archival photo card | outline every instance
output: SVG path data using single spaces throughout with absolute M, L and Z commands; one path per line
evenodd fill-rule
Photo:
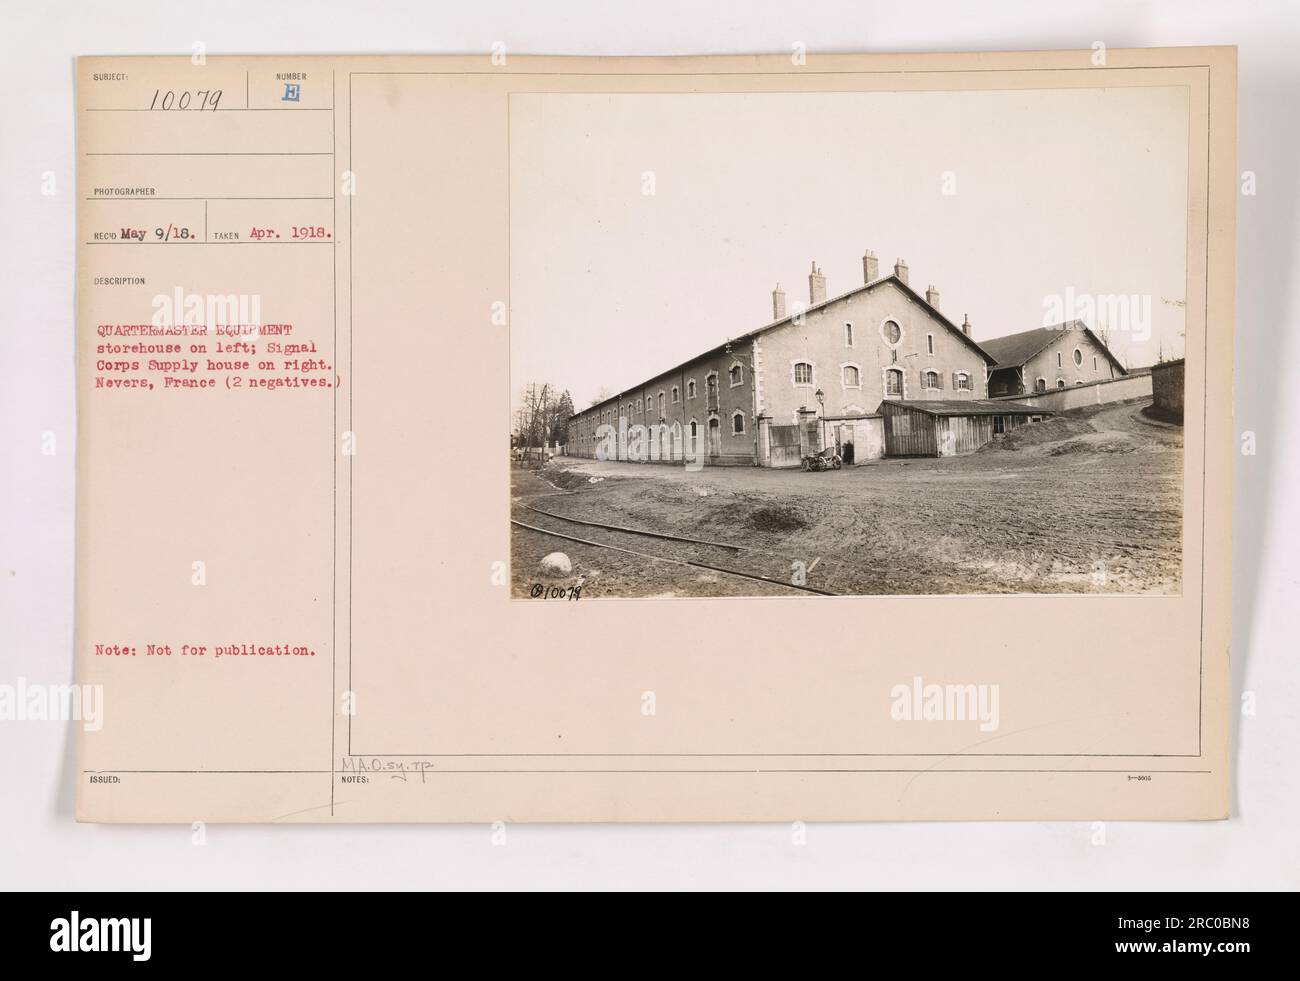
M 1236 161 L 1235 49 L 1192 48 L 1008 53 L 652 58 L 461 56 L 80 58 L 77 77 L 77 677 L 96 718 L 78 734 L 77 817 L 104 822 L 413 822 L 1219 819 L 1228 813 L 1230 530 Z

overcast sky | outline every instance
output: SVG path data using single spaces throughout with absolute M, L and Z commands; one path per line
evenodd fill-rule
M 1150 294 L 1152 337 L 1144 344 L 1122 335 L 1112 345 L 1120 359 L 1136 366 L 1183 353 L 1187 185 L 1188 95 L 1184 87 L 992 92 L 712 95 L 515 95 L 511 103 L 512 378 L 516 392 L 530 382 L 552 382 L 584 408 L 601 388 L 617 391 L 771 320 L 771 290 L 779 280 L 790 302 L 807 299 L 809 266 L 816 259 L 832 296 L 862 284 L 862 251 L 874 249 L 883 275 L 903 256 L 914 288 L 939 287 L 941 310 L 957 323 L 969 313 L 976 341 L 1043 325 L 1045 296 L 1065 294 Z M 654 195 L 642 194 L 647 170 L 654 173 Z M 944 194 L 944 172 L 952 172 L 956 194 Z

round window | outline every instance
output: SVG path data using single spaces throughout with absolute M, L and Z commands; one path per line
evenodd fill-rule
M 1076 348 L 1073 353 L 1073 359 L 1076 366 L 1081 366 L 1083 362 L 1083 356 L 1081 350 Z
M 896 345 L 901 340 L 902 332 L 900 325 L 895 320 L 887 320 L 882 324 L 881 331 L 882 336 L 889 345 Z

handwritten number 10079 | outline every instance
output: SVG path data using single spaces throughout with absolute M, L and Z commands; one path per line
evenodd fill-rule
M 222 95 L 222 90 L 198 90 L 193 92 L 185 91 L 179 92 L 156 89 L 149 109 L 154 110 L 198 111 L 209 110 L 216 111 Z

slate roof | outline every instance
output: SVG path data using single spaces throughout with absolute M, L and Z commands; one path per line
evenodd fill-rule
M 934 416 L 1009 415 L 1013 414 L 1032 415 L 1052 415 L 1052 411 L 1037 407 L 1001 401 L 970 399 L 972 400 L 887 400 L 881 404 L 881 410 L 890 405 L 900 406 Z
M 954 333 L 960 341 L 981 357 L 992 370 L 995 366 L 995 358 L 979 343 L 975 341 L 918 293 L 894 274 L 890 274 L 827 299 L 821 303 L 803 308 L 800 312 L 806 317 L 841 300 L 879 287 L 891 281 L 907 296 L 927 310 L 944 326 Z M 797 313 L 792 314 L 718 344 L 674 366 L 650 376 L 640 384 L 624 389 L 601 402 L 574 413 L 575 419 L 617 403 L 649 382 L 681 370 L 699 361 L 730 349 L 732 345 L 745 342 L 792 321 Z
M 876 288 L 891 281 L 909 297 L 923 307 L 954 334 L 963 343 L 981 356 L 992 369 L 995 360 L 983 347 L 943 314 L 939 309 L 929 304 L 925 297 L 913 289 L 896 275 L 892 273 L 829 298 L 818 304 L 806 307 L 801 311 L 805 317 L 839 301 Z M 742 335 L 734 340 L 745 340 L 761 334 L 792 321 L 797 314 L 791 314 L 785 317 Z
M 980 342 L 985 351 L 997 361 L 992 370 L 1020 367 L 1060 338 L 1062 334 L 1071 331 L 1083 331 L 1099 346 L 1121 374 L 1128 374 L 1123 366 L 1081 320 L 1072 320 L 1057 325 L 1037 328 Z

